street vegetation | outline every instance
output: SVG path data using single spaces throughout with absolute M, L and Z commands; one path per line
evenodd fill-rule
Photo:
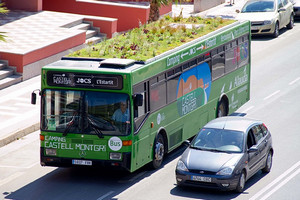
M 4 7 L 4 3 L 1 3 L 1 0 L 0 3 L 0 15 L 5 14 L 9 11 L 5 8 L 7 7 Z M 0 32 L 0 41 L 5 41 L 5 37 L 4 32 Z
M 127 32 L 123 33 L 94 45 L 89 45 L 85 48 L 74 52 L 69 55 L 69 57 L 83 57 L 106 58 L 122 58 L 133 59 L 139 61 L 145 61 L 162 53 L 188 42 L 200 37 L 214 30 L 218 29 L 234 22 L 234 20 L 218 18 L 203 18 L 196 16 L 192 16 L 188 18 L 183 18 L 182 16 L 174 17 L 166 16 L 157 21 L 143 25 L 142 25 Z

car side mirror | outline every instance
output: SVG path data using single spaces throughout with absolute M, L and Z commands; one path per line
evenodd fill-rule
M 258 152 L 258 148 L 254 146 L 252 146 L 249 150 L 248 148 L 248 153 L 251 153 Z
M 189 146 L 191 142 L 189 140 L 185 140 L 183 143 L 184 146 Z
M 285 8 L 282 8 L 278 9 L 278 12 L 285 12 L 287 10 Z
M 137 106 L 142 106 L 143 104 L 143 95 L 141 94 L 135 94 L 134 97 L 134 105 Z

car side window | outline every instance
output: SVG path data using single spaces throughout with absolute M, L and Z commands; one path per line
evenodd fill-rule
M 288 0 L 283 0 L 283 6 L 286 6 L 288 4 Z
M 264 137 L 263 132 L 260 126 L 261 125 L 257 125 L 251 128 L 251 129 L 253 132 L 253 134 L 257 143 Z
M 282 1 L 280 0 L 277 1 L 278 5 L 278 9 L 282 8 L 283 6 Z
M 256 144 L 252 129 L 250 129 L 247 136 L 247 148 L 249 149 L 254 145 Z
M 268 134 L 268 130 L 266 126 L 264 124 L 260 125 L 260 126 L 262 130 L 263 135 L 264 137 Z

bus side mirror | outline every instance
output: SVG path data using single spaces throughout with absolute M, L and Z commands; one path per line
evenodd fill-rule
M 40 90 L 34 90 L 31 94 L 31 104 L 35 105 L 36 103 L 36 95 L 35 91 L 39 91 L 39 96 L 40 94 Z
M 143 104 L 143 95 L 141 94 L 135 94 L 134 97 L 134 105 L 137 106 L 142 106 Z
M 31 104 L 35 105 L 36 103 L 36 95 L 33 91 L 31 94 Z

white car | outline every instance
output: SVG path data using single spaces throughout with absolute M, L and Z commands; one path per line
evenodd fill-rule
M 245 4 L 240 12 L 237 16 L 237 20 L 249 20 L 251 23 L 251 31 L 252 35 L 265 34 L 270 34 L 276 38 L 279 34 L 279 30 L 285 27 L 292 29 L 294 25 L 294 15 L 293 4 L 288 0 L 248 0 Z
M 291 0 L 291 1 L 293 4 L 294 11 L 295 15 L 295 17 L 300 18 L 300 0 Z

